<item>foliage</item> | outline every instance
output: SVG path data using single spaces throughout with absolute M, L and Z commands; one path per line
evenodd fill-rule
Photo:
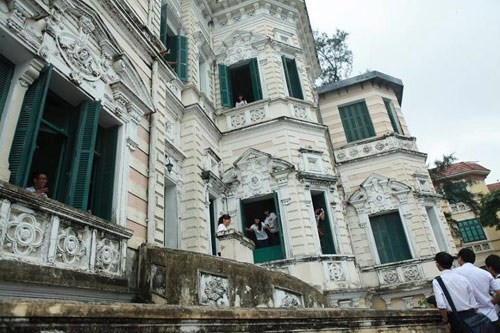
M 349 76 L 352 70 L 353 53 L 349 48 L 346 41 L 349 34 L 342 30 L 337 29 L 335 34 L 329 35 L 323 32 L 314 31 L 314 37 L 318 56 L 322 72 L 321 76 L 317 79 L 317 86 L 322 86 L 331 83 L 336 82 Z
M 475 195 L 467 190 L 467 185 L 473 184 L 473 181 L 469 180 L 466 181 L 446 178 L 446 169 L 450 167 L 457 159 L 453 154 L 448 155 L 443 155 L 443 159 L 434 161 L 435 168 L 429 170 L 432 179 L 437 192 L 442 195 L 445 199 L 451 203 L 461 202 L 467 205 L 475 215 L 479 217 L 481 224 L 486 227 L 496 227 L 497 230 L 500 230 L 500 220 L 498 214 L 500 210 L 500 189 L 485 195 L 480 194 Z M 447 215 L 447 220 L 452 223 L 451 215 Z
M 467 185 L 471 185 L 473 181 L 467 180 L 458 180 L 446 177 L 446 170 L 458 159 L 452 154 L 443 156 L 442 160 L 437 160 L 434 162 L 435 168 L 429 170 L 431 177 L 432 178 L 437 192 L 442 195 L 445 199 L 451 203 L 455 203 L 460 202 L 466 204 L 477 216 L 479 213 L 480 205 L 475 195 L 467 190 Z
M 498 230 L 500 230 L 500 220 L 499 216 L 500 208 L 500 190 L 496 190 L 483 196 L 481 200 L 480 215 L 480 221 L 483 226 L 494 227 Z

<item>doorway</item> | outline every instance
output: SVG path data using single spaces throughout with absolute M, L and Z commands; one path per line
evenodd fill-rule
M 331 221 L 331 217 L 329 215 L 328 205 L 328 201 L 326 197 L 326 193 L 323 191 L 315 191 L 311 190 L 311 195 L 317 230 L 318 235 L 320 242 L 322 254 L 336 254 L 334 239 L 330 221 Z
M 285 258 L 285 252 L 283 238 L 283 233 L 281 216 L 279 210 L 278 197 L 276 193 L 266 195 L 241 201 L 241 208 L 242 226 L 245 236 L 253 240 L 256 245 L 254 252 L 254 263 L 259 263 L 283 259 Z M 258 231 L 248 230 L 255 223 L 255 219 L 259 219 L 264 224 L 271 226 L 270 230 L 263 229 L 268 237 L 266 242 L 257 242 L 257 237 Z

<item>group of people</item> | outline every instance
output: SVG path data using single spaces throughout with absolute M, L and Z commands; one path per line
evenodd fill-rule
M 435 305 L 440 311 L 443 322 L 449 325 L 452 333 L 457 332 L 466 332 L 464 321 L 474 316 L 478 313 L 484 315 L 491 321 L 490 328 L 491 332 L 500 332 L 500 323 L 499 318 L 500 306 L 500 257 L 497 255 L 491 255 L 487 257 L 485 263 L 488 271 L 474 266 L 475 254 L 471 249 L 465 248 L 460 250 L 456 258 L 446 252 L 441 252 L 435 255 L 436 266 L 441 273 L 440 277 L 433 280 L 433 288 L 435 301 Z M 459 267 L 451 269 L 455 258 Z
M 279 234 L 278 219 L 276 214 L 266 209 L 264 212 L 265 218 L 262 222 L 259 216 L 254 218 L 254 223 L 244 229 L 249 232 L 254 232 L 256 240 L 256 248 L 260 248 L 279 244 Z

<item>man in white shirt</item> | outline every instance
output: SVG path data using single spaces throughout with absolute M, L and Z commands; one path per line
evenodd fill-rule
M 487 269 L 491 274 L 497 283 L 500 283 L 500 257 L 497 255 L 493 254 L 488 256 L 485 260 L 485 264 Z M 500 316 L 500 297 L 499 293 L 495 293 L 492 298 L 492 303 L 494 303 L 497 316 Z M 500 332 L 500 319 L 497 323 L 496 328 L 497 332 Z
M 464 248 L 459 251 L 457 257 L 457 261 L 460 266 L 454 270 L 459 274 L 468 279 L 472 286 L 475 298 L 478 303 L 478 312 L 483 314 L 489 318 L 495 326 L 497 325 L 498 317 L 496 313 L 494 304 L 492 302 L 492 295 L 496 295 L 500 294 L 500 284 L 493 278 L 489 272 L 478 267 L 474 266 L 475 258 L 475 253 L 470 249 Z
M 48 178 L 46 174 L 41 172 L 34 172 L 32 176 L 32 181 L 33 185 L 25 189 L 30 192 L 46 198 L 48 197 L 47 192 L 50 190 L 46 187 L 48 180 Z
M 437 307 L 440 311 L 444 323 L 448 323 L 452 333 L 461 331 L 462 326 L 460 320 L 468 318 L 474 315 L 477 305 L 470 282 L 451 268 L 453 263 L 453 257 L 449 254 L 445 252 L 441 252 L 435 255 L 436 266 L 441 273 L 441 278 L 452 299 L 457 311 L 458 319 L 453 315 L 451 307 L 447 300 L 444 292 L 436 279 L 432 282 Z
M 275 245 L 279 244 L 279 230 L 277 216 L 274 212 L 269 212 L 271 211 L 267 210 L 263 212 L 266 217 L 263 224 L 267 224 L 270 234 L 270 245 Z

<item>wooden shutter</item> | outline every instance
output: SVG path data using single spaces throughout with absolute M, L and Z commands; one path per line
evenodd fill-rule
M 98 165 L 96 167 L 96 175 L 94 185 L 92 203 L 92 213 L 104 219 L 111 220 L 112 218 L 112 210 L 115 166 L 118 127 L 113 127 L 115 128 L 104 129 L 98 132 L 99 138 L 99 150 L 100 156 Z
M 391 100 L 387 99 L 384 99 L 384 103 L 391 122 L 392 127 L 394 131 L 395 132 L 399 134 L 403 134 L 402 131 L 401 127 L 397 118 L 397 116 L 395 112 L 394 106 Z
M 409 259 L 411 259 L 411 254 L 399 214 L 398 212 L 372 217 L 370 217 L 370 221 L 381 264 L 399 261 Z
M 21 187 L 26 187 L 28 183 L 31 163 L 36 145 L 36 141 L 42 117 L 53 67 L 49 65 L 40 75 L 40 77 L 27 89 L 19 117 L 9 157 L 9 162 L 11 173 L 10 178 L 10 182 Z
M 286 257 L 285 254 L 285 248 L 283 230 L 283 222 L 281 218 L 280 210 L 279 205 L 279 199 L 278 194 L 277 192 L 273 192 L 273 198 L 275 210 L 275 213 L 277 217 L 278 221 L 278 226 L 280 238 L 279 250 L 277 254 L 279 257 L 275 259 L 282 259 Z
M 324 234 L 321 243 L 322 253 L 325 254 L 336 254 L 334 241 L 333 234 L 330 223 L 330 218 L 327 207 L 328 203 L 325 193 L 321 193 L 321 197 L 322 202 L 321 207 L 325 207 L 324 212 L 325 220 L 318 223 L 323 227 Z
M 367 138 L 375 136 L 375 132 L 365 101 L 356 103 L 345 106 L 339 107 L 339 110 L 347 141 L 350 142 Z
M 226 107 L 233 107 L 233 100 L 232 93 L 231 80 L 229 70 L 226 65 L 220 64 L 218 65 L 219 73 L 219 79 L 221 98 L 221 104 Z
M 296 98 L 303 99 L 303 95 L 297 68 L 296 63 L 294 59 L 289 59 L 282 55 L 282 60 L 288 89 L 289 95 Z
M 76 138 L 75 148 L 70 177 L 68 204 L 83 210 L 87 210 L 90 182 L 98 123 L 101 106 L 99 101 L 86 101 L 82 105 Z
M 168 44 L 167 38 L 168 40 L 167 31 L 167 5 L 165 2 L 161 7 L 161 11 L 160 30 L 160 39 L 163 45 L 167 48 L 168 48 Z
M 187 69 L 188 55 L 188 42 L 187 37 L 183 36 L 178 36 L 177 39 L 177 58 L 176 71 L 178 75 L 179 78 L 183 81 L 187 81 L 188 77 Z
M 252 58 L 249 65 L 250 69 L 252 88 L 253 93 L 254 101 L 261 100 L 262 98 L 262 91 L 259 73 L 257 58 Z
M 15 66 L 11 62 L 4 58 L 5 57 L 0 56 L 0 117 L 1 117 L 9 90 L 10 84 L 14 70 Z

